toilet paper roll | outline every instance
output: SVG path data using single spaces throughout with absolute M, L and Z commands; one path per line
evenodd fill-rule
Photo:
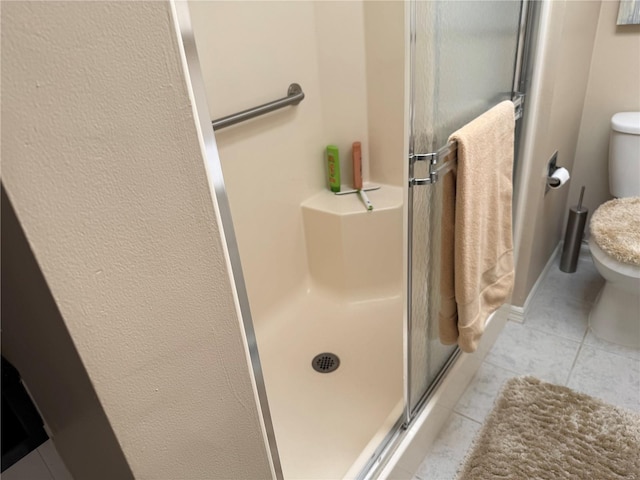
M 556 169 L 550 177 L 548 177 L 547 183 L 551 189 L 557 189 L 561 187 L 570 179 L 570 175 L 568 169 L 561 167 Z

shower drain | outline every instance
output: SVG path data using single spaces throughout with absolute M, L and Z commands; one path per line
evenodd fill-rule
M 321 373 L 329 373 L 334 371 L 338 368 L 340 364 L 340 360 L 338 356 L 332 353 L 325 353 L 327 352 L 316 355 L 312 361 L 312 367 L 317 371 Z

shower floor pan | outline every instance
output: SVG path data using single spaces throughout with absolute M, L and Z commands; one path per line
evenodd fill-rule
M 284 306 L 260 321 L 261 328 L 257 330 L 259 350 L 277 442 L 285 479 L 337 479 L 356 473 L 359 469 L 355 460 L 366 461 L 376 443 L 373 438 L 390 429 L 400 413 L 397 407 L 402 400 L 402 304 L 400 296 L 354 302 L 347 302 L 334 293 L 316 289 L 310 292 L 302 292 Z M 340 367 L 329 373 L 317 372 L 312 366 L 313 357 L 326 351 L 335 354 L 340 358 Z

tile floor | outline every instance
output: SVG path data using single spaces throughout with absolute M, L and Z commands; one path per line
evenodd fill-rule
M 446 480 L 453 479 L 485 417 L 491 409 L 495 398 L 504 382 L 511 377 L 528 374 L 550 382 L 563 385 L 622 407 L 640 412 L 640 350 L 614 345 L 598 339 L 588 330 L 588 312 L 603 283 L 592 262 L 587 246 L 583 245 L 576 273 L 568 274 L 559 270 L 559 257 L 549 270 L 531 301 L 523 323 L 509 321 L 461 398 L 437 439 L 415 474 L 412 480 Z
M 68 471 L 58 454 L 51 440 L 48 440 L 3 472 L 1 475 L 2 480 L 73 480 L 71 475 Z

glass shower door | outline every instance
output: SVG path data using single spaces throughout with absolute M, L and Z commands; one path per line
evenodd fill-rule
M 450 134 L 499 102 L 512 97 L 522 4 L 521 0 L 501 1 L 413 1 L 411 7 L 411 109 L 409 154 L 422 154 L 436 151 L 445 145 Z M 449 173 L 434 183 L 419 185 L 409 184 L 409 285 L 406 369 L 407 373 L 405 422 L 411 421 L 426 394 L 457 350 L 456 346 L 440 344 L 438 328 L 438 315 L 440 308 L 440 270 L 443 251 L 453 246 L 441 242 L 442 228 L 450 228 L 442 222 L 443 208 L 442 198 L 446 183 L 452 180 Z M 429 161 L 411 161 L 410 178 L 429 178 Z

